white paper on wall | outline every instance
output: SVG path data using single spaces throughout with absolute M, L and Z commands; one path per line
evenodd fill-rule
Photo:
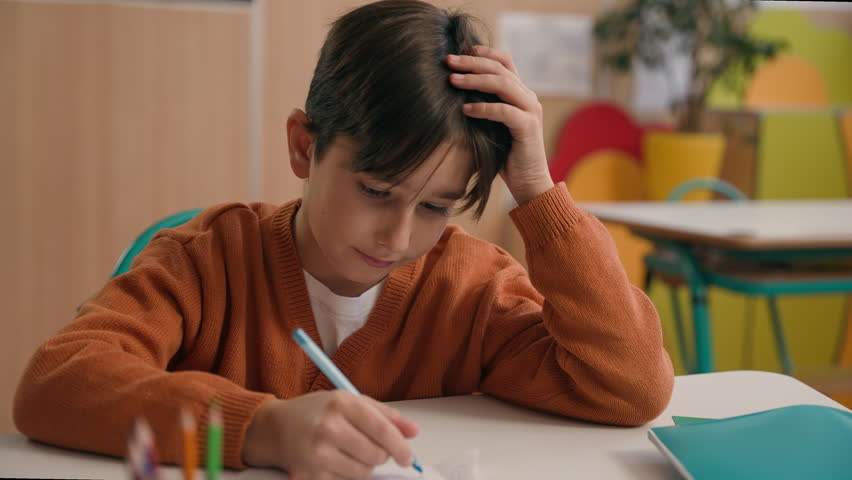
M 524 83 L 539 95 L 589 97 L 592 93 L 591 85 L 592 67 L 592 33 L 593 19 L 588 16 L 560 14 L 546 14 L 508 11 L 501 14 L 498 18 L 498 47 L 510 53 Z

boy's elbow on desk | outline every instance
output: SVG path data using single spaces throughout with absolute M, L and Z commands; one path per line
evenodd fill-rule
M 607 425 L 630 427 L 640 426 L 646 424 L 660 416 L 668 406 L 671 395 L 671 387 L 654 388 L 646 390 L 639 390 L 603 393 L 599 391 L 595 393 L 589 392 L 582 394 L 586 399 L 578 399 L 578 392 L 567 392 L 556 396 L 544 404 L 533 402 L 527 403 L 532 407 L 571 418 Z
M 625 426 L 638 426 L 643 425 L 659 417 L 669 405 L 674 386 L 674 376 L 672 370 L 663 367 L 655 371 L 633 371 L 625 375 L 605 375 L 594 378 L 580 375 L 572 380 L 570 387 L 542 402 L 530 401 L 518 401 L 530 406 L 564 416 L 606 425 Z
M 26 374 L 18 386 L 14 396 L 12 413 L 14 425 L 18 431 L 28 437 L 35 440 L 46 441 L 50 440 L 44 437 L 41 426 L 44 418 L 48 416 L 45 411 L 40 411 L 38 406 L 42 404 L 40 396 L 34 387 L 32 379 L 28 379 Z
M 78 397 L 74 394 L 82 390 L 74 387 L 69 375 L 63 373 L 62 362 L 45 355 L 45 346 L 41 346 L 34 354 L 20 379 L 13 397 L 12 417 L 16 430 L 33 440 L 74 448 L 85 448 L 85 445 L 75 444 L 73 438 L 80 433 L 72 427 L 76 418 L 72 411 Z M 84 390 L 82 395 L 88 395 Z
M 634 371 L 616 383 L 610 380 L 605 388 L 606 393 L 599 393 L 600 397 L 595 398 L 591 393 L 592 403 L 598 406 L 595 413 L 596 418 L 590 418 L 590 420 L 607 424 L 626 426 L 638 426 L 643 425 L 659 417 L 667 408 L 671 398 L 674 387 L 674 372 L 667 355 L 658 367 L 650 370 Z
M 670 366 L 668 370 L 662 369 L 651 378 L 645 377 L 634 382 L 630 392 L 626 394 L 625 408 L 619 412 L 612 412 L 619 416 L 613 423 L 626 426 L 638 426 L 643 425 L 659 417 L 666 409 L 670 401 L 674 386 L 674 375 Z
M 62 408 L 70 402 L 68 397 L 70 393 L 67 389 L 67 381 L 63 382 L 61 375 L 57 375 L 60 362 L 51 361 L 44 353 L 44 345 L 34 354 L 19 380 L 13 399 L 12 414 L 14 424 L 18 431 L 31 439 L 51 443 L 57 443 L 60 439 L 54 437 L 62 432 L 59 423 L 63 417 Z M 65 395 L 59 394 L 65 389 Z
M 628 396 L 623 396 L 618 399 L 612 399 L 611 403 L 605 406 L 599 406 L 588 420 L 604 424 L 631 427 L 640 426 L 646 424 L 660 416 L 668 406 L 671 395 L 671 389 L 660 389 L 632 393 Z
M 641 395 L 638 395 L 633 404 L 634 408 L 623 425 L 627 426 L 638 426 L 646 424 L 660 416 L 664 412 L 668 405 L 671 397 L 671 387 L 667 391 L 647 392 Z

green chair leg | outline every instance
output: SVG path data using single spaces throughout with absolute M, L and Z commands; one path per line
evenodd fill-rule
M 695 347 L 694 352 L 694 362 L 687 360 L 686 343 L 682 323 L 679 303 L 676 298 L 676 292 L 672 289 L 671 300 L 681 352 L 685 367 L 689 373 L 705 373 L 714 371 L 714 363 L 709 311 L 707 301 L 707 280 L 697 259 L 687 245 L 673 241 L 663 241 L 648 237 L 657 245 L 661 245 L 677 254 L 678 274 L 685 278 L 689 284 L 692 302 Z M 748 198 L 734 186 L 720 179 L 714 178 L 695 178 L 682 183 L 672 190 L 667 199 L 670 202 L 676 202 L 688 193 L 697 190 L 709 190 L 717 192 L 734 201 L 744 201 Z M 650 274 L 646 279 L 646 287 L 649 282 Z
M 681 309 L 676 287 L 670 285 L 669 288 L 670 299 L 673 313 L 675 330 L 682 361 L 684 367 L 688 373 L 694 371 L 695 367 L 689 351 L 687 349 Z
M 793 364 L 790 357 L 783 329 L 780 313 L 777 305 L 777 301 L 775 295 L 769 295 L 768 300 L 772 325 L 775 338 L 777 351 L 782 367 L 784 373 L 790 375 L 793 370 Z
M 753 362 L 754 338 L 754 333 L 756 320 L 754 312 L 755 299 L 746 295 L 744 302 L 743 329 L 743 339 L 741 353 L 741 363 L 744 369 L 751 370 Z
M 712 334 L 710 328 L 710 321 L 705 286 L 693 284 L 693 297 L 692 301 L 695 344 L 696 348 L 696 369 L 695 373 L 708 373 L 714 371 L 714 362 L 712 344 Z

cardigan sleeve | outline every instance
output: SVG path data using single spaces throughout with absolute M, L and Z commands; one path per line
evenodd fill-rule
M 660 322 L 653 304 L 641 290 L 630 284 L 618 257 L 615 246 L 605 227 L 595 218 L 576 206 L 562 183 L 530 202 L 513 210 L 511 215 L 525 242 L 529 273 L 515 262 L 500 270 L 487 287 L 478 310 L 484 330 L 482 391 L 518 404 L 554 413 L 601 423 L 638 426 L 655 418 L 667 407 L 673 388 L 673 367 L 663 346 Z
M 112 280 L 93 298 L 82 307 L 76 319 L 38 348 L 21 378 L 14 400 L 14 420 L 18 429 L 29 438 L 61 446 L 117 456 L 124 456 L 127 436 L 135 416 L 144 416 L 153 427 L 163 461 L 177 463 L 182 456 L 179 410 L 186 408 L 193 412 L 203 430 L 209 402 L 215 397 L 221 403 L 225 417 L 224 434 L 225 464 L 231 467 L 242 468 L 241 451 L 245 430 L 256 410 L 271 395 L 249 391 L 220 376 L 200 371 L 169 372 L 168 368 L 174 357 L 191 344 L 202 322 L 201 285 L 195 265 L 180 242 L 167 236 L 158 236 L 138 255 L 130 271 Z

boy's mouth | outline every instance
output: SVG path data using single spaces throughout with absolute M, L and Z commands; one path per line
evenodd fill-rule
M 362 252 L 356 248 L 354 249 L 362 258 L 367 264 L 373 267 L 378 268 L 387 268 L 393 265 L 396 261 L 391 261 L 383 260 L 373 257 Z

